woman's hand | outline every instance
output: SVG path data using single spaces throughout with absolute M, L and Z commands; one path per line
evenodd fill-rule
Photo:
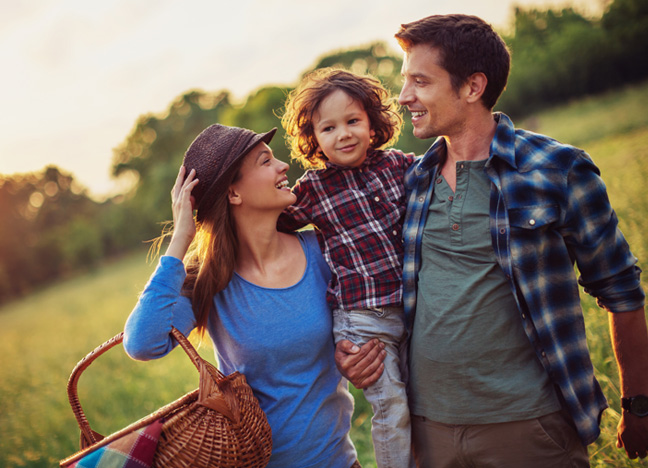
M 191 195 L 192 190 L 198 182 L 198 179 L 194 179 L 196 170 L 192 169 L 185 179 L 185 166 L 181 167 L 171 193 L 173 217 L 173 233 L 166 255 L 173 256 L 182 261 L 196 233 L 196 228 L 193 214 L 194 206 L 194 199 Z

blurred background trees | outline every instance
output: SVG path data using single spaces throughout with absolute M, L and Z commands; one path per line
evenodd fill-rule
M 186 148 L 203 129 L 214 123 L 246 127 L 259 132 L 279 127 L 272 146 L 276 156 L 287 162 L 290 158 L 280 123 L 284 101 L 291 88 L 268 86 L 252 92 L 242 104 L 233 104 L 228 91 L 191 90 L 177 97 L 164 115 L 144 114 L 136 121 L 130 133 L 114 150 L 112 170 L 115 177 L 124 177 L 133 182 L 128 192 L 101 202 L 91 199 L 69 174 L 56 167 L 49 167 L 37 173 L 0 176 L 0 303 L 23 295 L 43 284 L 90 269 L 105 259 L 128 252 L 160 234 L 161 223 L 171 218 L 169 194 Z M 558 10 L 515 9 L 513 29 L 504 37 L 513 54 L 513 65 L 507 89 L 496 107 L 517 120 L 552 105 L 648 79 L 648 0 L 613 0 L 601 18 L 587 18 L 570 8 Z M 400 88 L 401 51 L 389 50 L 385 44 L 376 43 L 332 53 L 320 58 L 312 68 L 341 67 L 360 73 L 371 73 L 396 94 Z M 409 118 L 404 118 L 405 124 L 397 147 L 421 155 L 431 142 L 414 139 Z M 301 174 L 303 169 L 293 162 L 288 176 L 292 184 Z

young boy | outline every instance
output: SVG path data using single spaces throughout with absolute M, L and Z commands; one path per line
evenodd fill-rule
M 294 230 L 311 223 L 317 228 L 324 256 L 332 271 L 332 279 L 327 290 L 327 299 L 333 311 L 333 329 L 335 342 L 346 339 L 360 346 L 375 337 L 386 345 L 385 371 L 375 384 L 364 390 L 365 396 L 373 408 L 372 435 L 378 468 L 406 468 L 412 465 L 410 441 L 410 422 L 406 391 L 407 352 L 402 301 L 402 262 L 403 258 L 402 225 L 406 204 L 403 176 L 415 157 L 393 149 L 381 150 L 398 137 L 402 121 L 389 94 L 376 79 L 336 69 L 321 69 L 309 74 L 289 96 L 282 122 L 292 149 L 292 157 L 300 161 L 307 171 L 292 189 L 298 200 L 279 217 L 279 229 Z

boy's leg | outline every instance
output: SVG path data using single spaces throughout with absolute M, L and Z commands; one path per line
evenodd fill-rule
M 411 452 L 410 421 L 405 382 L 401 374 L 402 356 L 407 355 L 402 351 L 405 345 L 405 332 L 402 308 L 384 308 L 379 310 L 334 311 L 334 333 L 336 342 L 342 339 L 347 339 L 360 346 L 374 338 L 380 339 L 385 345 L 386 356 L 384 362 L 385 369 L 377 382 L 363 392 L 365 397 L 372 407 L 374 415 L 372 419 L 372 436 L 377 465 L 380 468 L 406 468 L 415 466 Z

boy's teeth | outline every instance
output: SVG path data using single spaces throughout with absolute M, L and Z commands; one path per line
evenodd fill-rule
M 424 111 L 422 112 L 416 111 L 411 112 L 411 113 L 413 117 L 419 117 L 424 115 L 427 113 Z
M 276 183 L 276 188 L 280 189 L 288 186 L 288 182 L 289 181 L 285 180 L 281 182 L 277 184 Z

